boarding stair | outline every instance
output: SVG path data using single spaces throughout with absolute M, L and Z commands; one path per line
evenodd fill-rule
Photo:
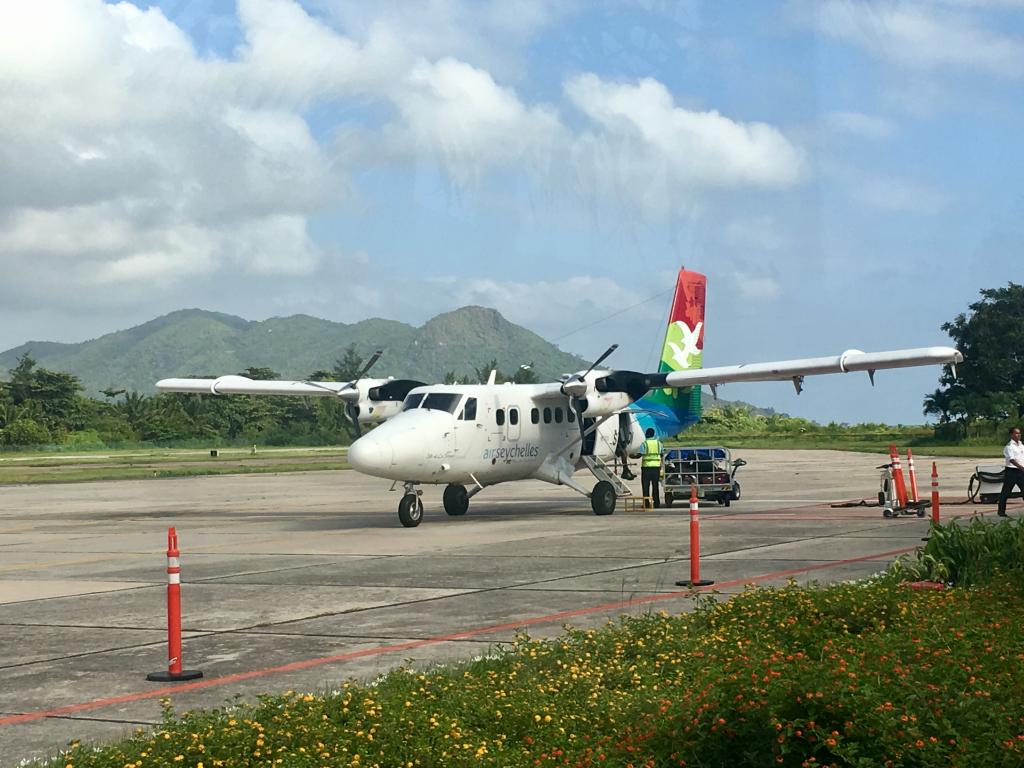
M 612 470 L 608 464 L 598 457 L 593 455 L 584 455 L 582 459 L 594 476 L 601 481 L 606 481 L 612 484 L 616 491 L 617 496 L 621 498 L 634 496 L 633 490 L 616 474 Z

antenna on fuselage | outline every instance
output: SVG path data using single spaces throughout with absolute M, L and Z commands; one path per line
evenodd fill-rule
M 488 379 L 486 383 L 488 385 L 493 385 L 496 383 L 497 369 L 492 369 L 489 374 Z

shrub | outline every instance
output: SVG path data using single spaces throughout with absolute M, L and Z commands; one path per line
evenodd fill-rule
M 975 516 L 966 527 L 954 520 L 932 527 L 927 545 L 912 558 L 903 557 L 892 566 L 891 573 L 911 580 L 926 579 L 968 587 L 988 583 L 998 574 L 1020 574 L 1024 569 L 1024 521 L 1017 519 L 1004 519 L 997 524 L 988 523 Z
M 4 430 L 0 430 L 0 441 L 10 445 L 20 446 L 31 445 L 44 445 L 51 442 L 51 434 L 44 426 L 31 418 L 22 417 L 8 425 Z

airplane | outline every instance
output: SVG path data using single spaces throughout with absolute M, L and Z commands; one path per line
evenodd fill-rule
M 358 435 L 348 450 L 348 461 L 357 472 L 402 483 L 404 492 L 397 508 L 402 526 L 418 527 L 424 515 L 418 485 L 444 484 L 443 505 L 448 516 L 465 516 L 472 497 L 493 485 L 532 478 L 567 487 L 589 498 L 594 515 L 613 514 L 619 497 L 630 492 L 607 464 L 617 456 L 638 454 L 649 428 L 662 440 L 673 437 L 701 418 L 701 385 L 708 385 L 717 398 L 717 386 L 732 382 L 791 380 L 799 395 L 806 376 L 867 371 L 873 386 L 876 370 L 929 365 L 957 365 L 964 357 L 953 347 L 932 347 L 867 353 L 854 349 L 832 356 L 702 369 L 706 276 L 683 268 L 678 274 L 658 373 L 648 373 L 599 367 L 618 347 L 614 344 L 585 371 L 564 375 L 559 381 L 535 384 L 496 383 L 493 370 L 486 384 L 427 384 L 416 380 L 365 377 L 382 353 L 377 350 L 352 382 L 254 380 L 234 374 L 212 379 L 171 378 L 157 382 L 158 391 L 222 395 L 243 394 L 341 398 Z M 590 489 L 573 476 L 586 467 L 598 481 Z M 377 425 L 363 435 L 364 425 Z

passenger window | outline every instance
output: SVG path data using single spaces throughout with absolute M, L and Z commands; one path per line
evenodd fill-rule
M 552 419 L 552 415 L 551 410 L 548 406 L 543 409 L 543 420 L 545 424 L 550 424 Z
M 519 421 L 519 413 L 518 408 L 509 408 L 509 425 L 517 425 Z
M 561 407 L 556 407 L 554 410 L 554 419 L 556 423 L 562 423 L 563 419 L 563 412 Z
M 458 419 L 469 421 L 475 421 L 476 419 L 477 402 L 476 398 L 471 397 L 467 399 L 467 401 L 465 406 Z
M 505 424 L 505 413 L 504 409 L 497 409 L 496 414 L 496 422 L 499 427 Z
M 531 408 L 531 423 L 538 424 L 540 420 L 540 416 L 539 409 L 535 408 Z
M 571 423 L 575 422 L 576 418 L 574 410 L 570 407 L 566 409 L 566 415 L 567 421 Z

